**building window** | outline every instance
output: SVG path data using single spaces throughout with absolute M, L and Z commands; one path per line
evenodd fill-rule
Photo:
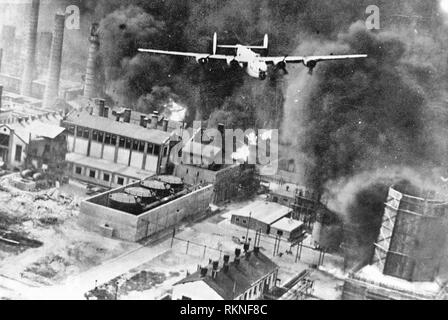
M 104 142 L 103 141 L 104 136 L 104 132 L 100 132 L 98 133 L 98 137 L 97 141 L 100 143 Z
M 112 135 L 111 138 L 111 143 L 110 144 L 115 146 L 117 142 L 117 136 L 116 135 Z
M 154 155 L 159 155 L 160 153 L 160 145 L 154 145 Z
M 124 178 L 122 177 L 118 177 L 117 180 L 117 184 L 120 185 L 124 185 Z
M 125 149 L 126 148 L 127 149 L 131 149 L 131 145 L 132 141 L 131 139 L 126 139 Z
M 90 169 L 89 172 L 89 177 L 91 178 L 95 178 L 96 176 L 96 170 Z
M 83 132 L 83 128 L 78 126 L 77 129 L 77 134 L 76 132 L 77 137 L 82 137 Z
M 166 146 L 164 147 L 163 156 L 166 157 L 168 152 L 168 147 Z
M 103 180 L 107 182 L 111 181 L 110 180 L 110 175 L 105 173 L 103 175 Z
M 253 291 L 254 297 L 257 293 L 257 287 L 256 285 L 253 289 L 254 293 Z
M 246 224 L 247 222 L 247 220 L 243 219 L 243 224 Z
M 147 152 L 148 154 L 152 154 L 153 153 L 154 145 L 152 143 L 148 143 L 148 147 Z
M 241 220 L 238 218 L 236 218 L 236 222 L 239 222 Z
M 95 141 L 99 140 L 98 139 L 98 132 L 97 130 L 93 130 L 92 136 L 92 140 Z
M 16 145 L 15 160 L 17 162 L 21 162 L 22 156 L 22 146 L 18 145 Z
M 88 139 L 89 137 L 89 129 L 85 128 L 83 131 L 83 138 Z
M 139 144 L 139 152 L 144 152 L 145 147 L 145 143 L 144 141 L 140 141 Z
M 124 137 L 120 137 L 119 140 L 119 146 L 120 148 L 124 148 L 125 144 L 125 139 Z
M 75 132 L 75 127 L 71 125 L 68 125 L 67 128 L 68 135 L 72 135 L 73 136 Z
M 111 135 L 107 133 L 106 132 L 104 143 L 108 145 L 111 144 Z
M 134 151 L 138 151 L 139 149 L 139 142 L 138 140 L 134 140 L 132 146 L 132 150 Z
M 75 172 L 77 175 L 81 175 L 82 173 L 82 167 L 76 166 L 75 168 Z

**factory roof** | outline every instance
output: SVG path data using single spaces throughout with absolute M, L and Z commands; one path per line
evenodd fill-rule
M 202 277 L 200 270 L 192 274 L 175 284 L 176 285 L 200 281 L 204 281 L 209 286 L 218 294 L 226 300 L 232 300 L 245 292 L 258 282 L 275 271 L 278 267 L 274 262 L 261 252 L 255 253 L 251 252 L 249 258 L 245 258 L 244 253 L 240 258 L 240 262 L 237 266 L 234 261 L 229 262 L 229 269 L 226 273 L 222 268 L 217 272 L 215 279 L 211 276 L 211 266 L 208 267 L 208 271 L 206 276 Z
M 296 230 L 302 226 L 303 224 L 304 223 L 297 220 L 285 217 L 272 224 L 271 227 L 276 229 L 281 230 L 288 232 L 292 232 Z
M 59 120 L 55 117 L 51 117 L 49 120 L 45 118 L 43 118 L 47 120 L 39 120 L 31 121 L 17 122 L 10 124 L 6 124 L 10 129 L 14 130 L 14 133 L 22 140 L 26 143 L 29 143 L 30 139 L 45 138 L 54 139 L 65 131 L 65 128 L 61 127 L 57 124 Z
M 145 128 L 133 123 L 127 123 L 115 121 L 113 119 L 91 115 L 87 112 L 81 111 L 69 115 L 66 122 L 76 125 L 110 133 L 133 139 L 145 141 L 160 145 L 165 143 L 170 137 L 170 133 L 161 130 Z
M 236 216 L 249 217 L 270 225 L 275 222 L 288 215 L 292 210 L 292 209 L 274 202 L 269 202 L 258 200 L 248 205 L 233 212 L 232 215 Z

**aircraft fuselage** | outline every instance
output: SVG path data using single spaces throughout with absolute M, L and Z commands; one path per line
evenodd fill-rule
M 266 63 L 260 59 L 260 55 L 256 53 L 250 49 L 242 45 L 237 45 L 236 56 L 247 61 L 248 61 L 247 66 L 240 64 L 241 67 L 245 68 L 246 73 L 251 77 L 258 78 L 264 80 L 267 75 L 267 71 L 268 67 Z

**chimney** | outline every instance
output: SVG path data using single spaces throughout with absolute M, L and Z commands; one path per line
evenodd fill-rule
M 249 260 L 251 255 L 251 252 L 247 251 L 245 254 L 246 261 L 247 260 Z
M 225 164 L 225 132 L 225 128 L 224 124 L 220 123 L 218 125 L 218 131 L 220 132 L 221 136 L 221 141 L 222 149 L 221 147 L 222 160 L 222 164 Z
M 249 243 L 245 243 L 243 247 L 244 251 L 247 252 L 248 252 L 249 248 Z
M 164 119 L 163 122 L 163 131 L 166 132 L 168 131 L 168 127 L 169 121 L 168 119 Z
M 206 277 L 208 270 L 207 268 L 201 268 L 200 274 L 201 272 L 201 277 Z
M 48 57 L 50 56 L 51 52 L 51 48 L 53 36 L 52 32 L 39 32 L 37 40 L 36 55 L 36 65 L 37 73 L 40 74 L 44 73 L 47 70 L 48 66 Z
M 3 55 L 3 49 L 0 49 L 0 74 L 1 72 L 2 67 Z
M 3 50 L 4 50 L 3 54 L 4 54 L 5 61 L 9 61 L 14 58 L 14 54 L 15 38 L 16 29 L 14 26 L 8 25 L 3 25 L 2 28 L 1 41 Z
M 56 14 L 54 20 L 54 27 L 50 59 L 47 82 L 44 94 L 44 107 L 50 107 L 53 103 L 55 98 L 57 98 L 59 94 L 59 88 L 61 68 L 64 36 L 65 20 L 65 15 L 60 14 Z
M 4 86 L 0 85 L 0 110 L 2 110 L 2 99 L 3 91 L 3 87 Z
M 99 117 L 105 117 L 105 100 L 101 99 L 99 99 L 98 102 L 98 108 L 99 112 L 98 113 Z
M 104 118 L 109 118 L 109 107 L 105 106 L 104 108 L 103 115 Z
M 22 76 L 21 89 L 20 91 L 21 95 L 30 96 L 32 89 L 32 83 L 34 75 L 35 63 L 36 48 L 37 36 L 37 32 L 39 13 L 40 0 L 32 0 L 29 15 L 27 19 L 28 24 L 26 33 L 25 44 L 24 68 Z
M 228 255 L 224 255 L 223 259 L 224 263 L 224 264 L 228 264 L 230 260 L 230 256 Z
M 237 248 L 235 250 L 235 256 L 234 263 L 235 265 L 239 265 L 241 252 L 241 249 Z
M 130 123 L 131 119 L 131 111 L 132 113 L 131 109 L 127 108 L 126 108 L 124 112 L 124 122 L 129 123 Z
M 157 129 L 158 121 L 158 112 L 156 111 L 154 111 L 151 117 L 151 124 L 150 128 L 153 129 Z
M 255 246 L 253 250 L 254 253 L 257 257 L 260 251 L 260 248 L 256 246 Z
M 86 72 L 85 78 L 84 93 L 84 97 L 89 99 L 93 98 L 96 92 L 96 67 L 99 51 L 100 46 L 98 29 L 99 25 L 98 23 L 92 23 L 90 31 L 90 39 L 89 37 L 90 44 Z
M 212 265 L 212 278 L 215 279 L 216 279 L 218 271 L 219 263 L 219 261 L 214 261 Z
M 146 129 L 147 125 L 147 119 L 145 115 L 140 115 L 140 125 L 141 127 L 145 127 Z
M 223 271 L 224 273 L 228 273 L 229 269 L 229 265 L 230 257 L 229 255 L 224 255 L 223 260 Z

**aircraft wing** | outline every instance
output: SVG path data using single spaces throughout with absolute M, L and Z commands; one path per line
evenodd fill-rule
M 276 64 L 283 61 L 290 63 L 302 63 L 308 61 L 313 61 L 318 62 L 322 61 L 339 60 L 352 59 L 361 58 L 365 58 L 368 56 L 365 54 L 354 54 L 352 55 L 338 55 L 316 56 L 288 56 L 280 57 L 282 56 L 274 57 L 262 57 L 261 59 L 265 62 L 269 64 Z
M 197 59 L 206 59 L 223 60 L 230 61 L 235 60 L 242 63 L 246 63 L 249 62 L 245 59 L 231 55 L 210 54 L 202 53 L 183 52 L 173 51 L 156 50 L 152 49 L 138 49 L 139 52 L 153 53 L 160 54 L 177 56 L 192 57 L 196 58 Z

